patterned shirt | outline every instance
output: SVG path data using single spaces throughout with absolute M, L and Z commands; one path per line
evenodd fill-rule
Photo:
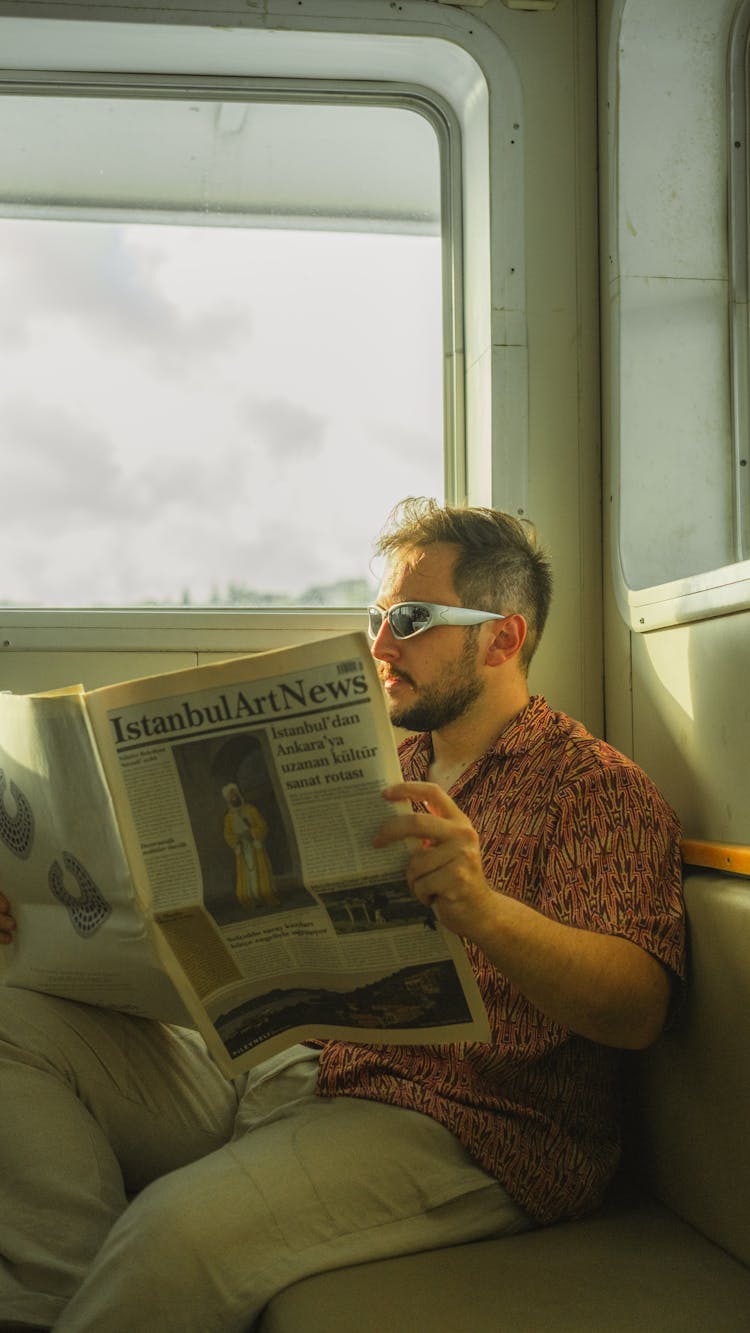
M 536 695 L 480 759 L 464 773 L 449 793 L 478 830 L 487 882 L 557 921 L 596 932 L 626 937 L 660 960 L 676 980 L 684 978 L 684 930 L 678 824 L 675 815 L 640 768 L 563 714 L 552 712 L 542 697 Z M 465 943 L 490 1020 L 493 1041 L 439 1046 L 372 1046 L 332 1041 L 321 1052 L 318 1092 L 326 1096 L 363 1097 L 426 1113 L 444 1125 L 535 1221 L 545 1223 L 585 1213 L 599 1204 L 619 1158 L 619 1052 L 581 1037 L 543 1015 L 469 940 Z M 399 750 L 405 780 L 426 780 L 432 753 L 429 733 L 407 739 Z

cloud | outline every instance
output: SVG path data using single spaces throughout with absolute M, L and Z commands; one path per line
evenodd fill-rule
M 0 407 L 0 426 L 3 442 L 2 458 L 3 526 L 31 525 L 53 519 L 58 529 L 79 529 L 82 521 L 88 526 L 93 515 L 126 515 L 135 513 L 135 502 L 116 460 L 112 457 L 105 434 L 72 416 L 38 403 L 12 399 Z
M 220 302 L 199 312 L 186 311 L 158 280 L 165 253 L 157 246 L 139 243 L 136 227 L 100 224 L 4 220 L 2 225 L 2 248 L 4 308 L 0 322 L 0 339 L 10 344 L 29 339 L 31 330 L 43 322 L 67 323 L 110 345 L 125 347 L 132 356 L 158 357 L 165 373 L 181 373 L 186 360 L 209 357 L 239 342 L 248 346 L 252 340 L 252 323 L 248 309 L 239 302 Z
M 0 542 L 0 596 L 62 604 L 132 604 L 145 600 L 177 601 L 186 589 L 195 605 L 233 582 L 263 591 L 297 595 L 310 586 L 367 575 L 373 538 L 396 499 L 442 485 L 439 356 L 422 354 L 433 333 L 395 342 L 393 306 L 381 271 L 371 274 L 363 238 L 356 238 L 360 282 L 374 281 L 384 307 L 381 320 L 340 261 L 346 238 L 301 238 L 292 250 L 260 232 L 250 237 L 232 228 L 206 239 L 207 228 L 16 223 L 0 223 L 0 335 L 8 338 L 0 396 L 0 490 L 5 502 Z M 313 273 L 320 286 L 311 300 L 300 300 L 302 278 Z M 436 382 L 418 392 L 422 359 Z M 320 262 L 319 240 L 330 250 L 328 268 Z M 343 297 L 356 298 L 352 314 Z M 365 327 L 356 324 L 366 307 Z
M 242 428 L 247 431 L 254 446 L 260 445 L 269 454 L 277 459 L 295 461 L 316 455 L 322 448 L 328 422 L 326 416 L 315 412 L 303 405 L 279 398 L 261 398 L 247 396 L 238 402 L 238 415 Z

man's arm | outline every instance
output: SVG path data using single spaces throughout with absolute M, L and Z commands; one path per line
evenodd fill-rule
M 386 821 L 373 844 L 382 847 L 401 840 L 419 840 L 408 861 L 407 876 L 411 889 L 423 903 L 433 905 L 443 926 L 477 944 L 492 963 L 546 1016 L 586 1038 L 609 1046 L 637 1049 L 651 1044 L 663 1027 L 670 999 L 670 980 L 665 966 L 630 940 L 568 926 L 552 920 L 527 905 L 493 889 L 484 877 L 478 836 L 471 822 L 436 784 L 408 782 L 389 787 L 384 794 L 387 800 L 421 802 L 429 812 L 398 815 Z

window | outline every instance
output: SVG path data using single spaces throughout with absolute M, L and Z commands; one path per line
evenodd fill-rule
M 91 81 L 89 86 L 0 97 L 0 340 L 4 366 L 0 404 L 5 506 L 0 602 L 9 606 L 256 605 L 360 605 L 370 597 L 370 544 L 389 507 L 407 493 L 444 494 L 444 335 L 456 315 L 444 302 L 440 143 L 421 106 L 309 100 L 268 101 L 228 80 L 221 96 L 195 82 L 188 91 Z
M 645 631 L 747 607 L 750 596 L 747 513 L 747 242 L 747 176 L 738 176 L 746 131 L 747 4 L 739 14 L 732 39 L 728 41 L 736 7 L 730 0 L 703 7 L 697 25 L 685 24 L 684 4 L 669 0 L 655 25 L 650 7 L 624 3 L 611 30 L 609 79 L 616 93 L 609 102 L 609 164 L 608 349 L 612 358 L 610 408 L 611 483 L 616 589 L 621 613 L 634 630 Z M 727 55 L 730 68 L 730 97 L 727 93 Z M 728 178 L 731 227 L 727 228 Z

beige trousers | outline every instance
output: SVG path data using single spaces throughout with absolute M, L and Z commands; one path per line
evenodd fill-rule
M 246 1333 L 273 1294 L 305 1275 L 359 1262 L 527 1228 L 529 1220 L 444 1128 L 421 1114 L 358 1099 L 322 1099 L 315 1094 L 317 1054 L 301 1045 L 271 1059 L 234 1084 L 220 1076 L 197 1035 L 106 1011 L 0 986 L 0 1265 L 0 1320 L 21 1320 L 69 1333 L 131 1333 L 144 1327 L 171 1333 Z

